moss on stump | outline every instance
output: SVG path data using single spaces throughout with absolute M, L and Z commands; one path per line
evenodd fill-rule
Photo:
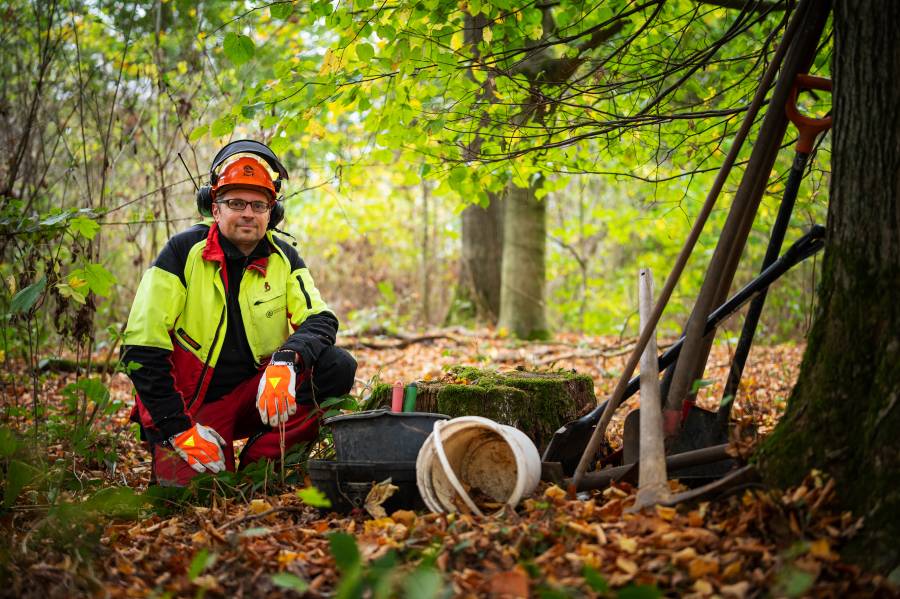
M 454 417 L 473 415 L 486 417 L 497 422 L 515 427 L 527 434 L 542 452 L 553 434 L 559 427 L 596 405 L 593 381 L 590 376 L 569 372 L 533 372 L 523 371 L 501 372 L 454 365 L 440 381 L 418 382 L 416 411 L 442 413 Z M 372 389 L 374 405 L 390 408 L 391 396 L 391 385 L 379 384 Z

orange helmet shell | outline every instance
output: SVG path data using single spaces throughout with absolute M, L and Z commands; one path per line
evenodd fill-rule
M 218 193 L 233 187 L 246 187 L 264 189 L 270 194 L 271 199 L 275 199 L 276 193 L 275 186 L 268 170 L 255 158 L 244 156 L 227 164 L 218 176 L 215 184 L 211 189 L 213 200 Z

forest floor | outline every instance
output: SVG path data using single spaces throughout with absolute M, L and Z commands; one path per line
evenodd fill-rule
M 583 500 L 569 500 L 562 489 L 545 483 L 515 510 L 487 517 L 402 511 L 377 519 L 360 510 L 344 516 L 319 511 L 296 494 L 301 485 L 271 485 L 269 494 L 228 493 L 224 487 L 193 501 L 165 504 L 162 497 L 129 514 L 100 509 L 106 503 L 69 488 L 41 502 L 38 482 L 32 481 L 13 506 L 0 512 L 4 542 L 0 544 L 0 596 L 34 597 L 103 596 L 307 596 L 504 597 L 623 597 L 892 596 L 898 593 L 896 572 L 886 579 L 843 561 L 839 552 L 863 524 L 862 520 L 835 507 L 840 491 L 823 474 L 810 472 L 801 486 L 785 491 L 750 488 L 713 502 L 691 503 L 632 514 L 626 512 L 636 493 L 628 484 L 614 485 Z M 383 381 L 438 379 L 450 364 L 468 364 L 501 369 L 573 369 L 593 376 L 598 398 L 606 396 L 615 384 L 631 346 L 628 340 L 559 335 L 553 343 L 515 343 L 484 332 L 453 331 L 424 338 L 341 338 L 359 361 L 357 395 L 377 376 Z M 767 434 L 779 419 L 800 365 L 802 346 L 754 347 L 732 415 L 743 431 L 741 454 L 760 436 Z M 111 394 L 123 405 L 105 421 L 119 449 L 115 468 L 70 457 L 63 443 L 47 446 L 44 462 L 62 467 L 72 479 L 97 488 L 129 487 L 147 496 L 150 464 L 127 419 L 131 401 L 131 383 L 120 373 L 109 379 Z M 705 375 L 712 383 L 701 390 L 699 404 L 709 408 L 717 407 L 732 348 L 717 344 Z M 44 376 L 41 389 L 50 413 L 67 414 L 61 389 L 75 379 L 73 374 Z M 29 385 L 12 390 L 24 406 L 30 404 Z M 622 408 L 610 429 L 614 440 L 621 438 Z

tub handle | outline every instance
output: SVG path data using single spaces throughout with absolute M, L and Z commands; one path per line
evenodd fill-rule
M 478 516 L 485 516 L 472 500 L 461 484 L 451 466 L 450 465 L 444 450 L 441 435 L 442 421 L 435 421 L 433 429 L 433 435 L 435 451 L 446 476 L 452 487 L 470 510 Z

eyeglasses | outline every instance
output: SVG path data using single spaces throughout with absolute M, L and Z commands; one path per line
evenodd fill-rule
M 243 212 L 248 204 L 250 205 L 253 212 L 258 213 L 264 213 L 270 210 L 271 206 L 269 202 L 261 201 L 249 201 L 241 199 L 228 199 L 226 200 L 219 200 L 215 202 L 218 204 L 225 204 L 230 209 L 236 212 Z

